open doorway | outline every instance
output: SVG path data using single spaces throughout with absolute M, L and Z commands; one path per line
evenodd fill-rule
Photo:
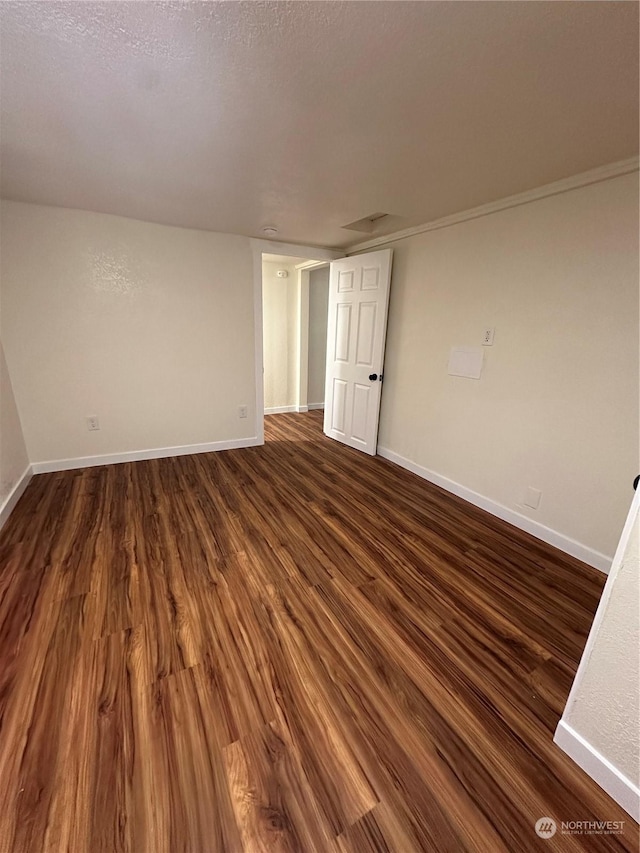
M 329 269 L 328 263 L 302 257 L 262 253 L 262 295 L 264 415 L 288 412 L 303 412 L 324 407 Z
M 299 296 L 296 300 L 296 314 L 303 320 L 295 327 L 301 330 L 303 335 L 308 333 L 309 278 L 313 269 L 319 269 L 337 259 L 344 258 L 344 253 L 333 249 L 297 245 L 264 240 L 252 239 L 254 282 L 255 360 L 256 377 L 255 394 L 256 439 L 258 444 L 264 443 L 264 416 L 265 408 L 277 408 L 273 400 L 269 401 L 272 405 L 265 407 L 264 392 L 265 359 L 263 342 L 264 334 L 263 307 L 263 259 L 265 255 L 270 257 L 269 261 L 278 264 L 290 264 L 293 268 L 292 280 Z M 285 403 L 304 410 L 302 406 L 322 402 L 315 399 L 310 400 L 308 396 L 308 343 L 306 347 L 298 345 L 298 358 L 294 362 L 292 373 L 295 377 L 293 384 L 296 395 L 293 402 Z
M 330 268 L 328 264 L 309 270 L 309 306 L 308 329 L 308 386 L 307 393 L 309 409 L 324 409 L 325 396 L 327 332 Z

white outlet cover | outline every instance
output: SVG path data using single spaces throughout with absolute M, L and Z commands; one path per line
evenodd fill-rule
M 492 346 L 494 342 L 495 328 L 488 327 L 484 329 L 482 339 L 482 346 Z

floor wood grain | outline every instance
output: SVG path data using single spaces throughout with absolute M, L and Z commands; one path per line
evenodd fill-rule
M 638 851 L 637 825 L 551 742 L 604 584 L 600 573 L 379 458 L 369 458 L 323 437 L 320 412 L 268 416 L 264 447 L 39 475 L 33 479 L 0 536 L 0 852 L 10 853 L 207 853 L 421 851 Z M 537 838 L 533 826 L 542 815 L 561 820 L 624 820 L 623 834 Z

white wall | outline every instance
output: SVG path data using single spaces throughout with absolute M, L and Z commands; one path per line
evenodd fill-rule
M 640 812 L 640 658 L 640 492 L 635 498 L 624 534 L 605 589 L 561 723 L 556 734 L 556 741 L 564 748 L 626 808 L 639 820 Z M 616 769 L 613 773 L 606 762 Z
M 248 238 L 163 226 L 102 214 L 9 202 L 2 202 L 2 335 L 29 456 L 35 462 L 250 438 L 256 435 L 252 255 Z M 101 431 L 88 432 L 84 420 L 89 414 L 100 417 Z M 239 419 L 238 406 L 248 405 L 248 419 Z
M 0 342 L 0 514 L 4 505 L 25 472 L 29 463 L 21 425 L 16 405 L 11 381 L 5 358 L 4 348 Z
M 611 593 L 575 696 L 565 713 L 566 722 L 570 725 L 630 778 L 639 782 L 638 775 L 640 764 L 640 675 L 639 669 L 640 627 L 638 616 L 638 605 L 640 601 L 640 518 L 636 515 L 631 537 L 612 586 Z
M 609 557 L 613 554 L 627 511 L 631 480 L 639 470 L 638 404 L 638 175 L 634 173 L 395 242 L 379 444 L 416 464 Z M 480 381 L 449 376 L 446 369 L 452 345 L 480 345 L 484 326 L 495 327 L 495 346 L 485 348 L 484 370 Z M 527 486 L 543 491 L 538 511 L 522 505 Z
M 300 316 L 302 307 L 302 291 L 297 271 L 294 266 L 287 266 L 289 274 L 287 288 L 288 292 L 287 313 L 287 384 L 288 390 L 287 399 L 291 401 L 289 405 L 300 402 L 300 366 L 302 349 Z
M 328 311 L 329 279 L 329 266 L 309 272 L 309 347 L 308 370 L 308 401 L 310 405 L 324 404 L 326 361 L 326 350 Z
M 292 407 L 296 404 L 297 396 L 298 322 L 298 309 L 297 272 L 293 264 L 263 262 L 263 342 L 264 364 L 264 405 L 266 410 L 277 408 Z M 288 278 L 277 278 L 277 270 L 285 270 L 288 274 Z

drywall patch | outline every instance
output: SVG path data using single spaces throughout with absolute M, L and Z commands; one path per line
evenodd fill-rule
M 104 292 L 122 295 L 134 296 L 144 288 L 145 278 L 140 269 L 138 264 L 134 261 L 122 250 L 109 250 L 93 248 L 88 251 L 90 272 L 89 285 L 95 292 Z

